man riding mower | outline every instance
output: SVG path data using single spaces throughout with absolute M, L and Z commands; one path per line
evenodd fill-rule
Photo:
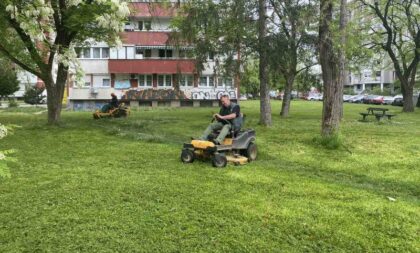
M 117 97 L 114 93 L 111 93 L 111 98 L 112 96 L 111 102 L 104 105 L 100 110 L 96 110 L 93 114 L 93 119 L 98 119 L 106 117 L 116 117 L 114 118 L 123 117 L 127 117 L 130 113 L 130 108 L 123 103 L 119 103 Z
M 181 155 L 181 160 L 185 163 L 192 163 L 195 158 L 204 159 L 211 159 L 213 166 L 218 167 L 225 167 L 229 161 L 236 165 L 245 164 L 256 159 L 257 155 L 257 147 L 255 143 L 255 132 L 253 129 L 241 130 L 242 125 L 245 117 L 240 112 L 240 108 L 238 104 L 231 103 L 228 96 L 222 96 L 221 101 L 222 107 L 219 113 L 214 115 L 213 120 L 217 121 L 210 124 L 199 139 L 190 141 L 192 143 L 185 143 Z

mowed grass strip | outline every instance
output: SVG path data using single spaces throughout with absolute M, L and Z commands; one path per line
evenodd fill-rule
M 126 119 L 93 120 L 91 114 L 86 112 L 63 112 L 63 124 L 59 127 L 46 127 L 46 114 L 38 114 L 36 109 L 0 110 L 0 123 L 14 127 L 13 134 L 0 141 L 0 150 L 15 149 L 17 162 L 9 162 L 12 179 L 0 179 L 0 252 L 266 252 L 270 251 L 287 252 L 315 251 L 320 252 L 416 252 L 419 248 L 420 116 L 420 112 L 402 115 L 400 107 L 386 107 L 397 115 L 393 120 L 377 123 L 374 118 L 367 122 L 360 122 L 360 114 L 369 106 L 346 104 L 341 130 L 342 148 L 332 150 L 319 146 L 313 139 L 319 135 L 322 102 L 293 101 L 290 119 L 279 119 L 280 102 L 273 101 L 273 127 L 267 128 L 258 125 L 259 113 L 258 101 L 241 102 L 242 111 L 247 115 L 245 128 L 256 128 L 259 153 L 258 160 L 241 167 L 230 165 L 224 169 L 214 169 L 209 162 L 181 163 L 179 158 L 183 142 L 201 134 L 217 108 L 145 109 L 135 111 Z

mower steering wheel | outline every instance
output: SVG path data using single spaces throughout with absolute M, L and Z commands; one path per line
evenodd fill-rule
M 231 125 L 231 122 L 227 121 L 229 120 L 222 119 L 218 119 L 225 122 L 230 125 Z M 218 117 L 213 117 L 211 123 L 213 123 L 216 119 Z

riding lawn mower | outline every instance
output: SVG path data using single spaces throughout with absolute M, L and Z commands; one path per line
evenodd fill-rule
M 219 132 L 218 131 L 211 133 L 207 140 L 193 140 L 189 143 L 184 143 L 181 155 L 181 161 L 185 163 L 192 163 L 195 159 L 206 160 L 211 160 L 213 166 L 218 168 L 225 167 L 229 161 L 235 165 L 242 165 L 257 159 L 257 145 L 255 144 L 256 138 L 255 130 L 251 129 L 241 130 L 240 127 L 236 127 L 231 126 L 231 131 L 221 144 L 216 144 L 212 141 L 218 136 Z M 242 123 L 245 116 L 240 115 Z M 227 125 L 232 123 L 226 121 Z

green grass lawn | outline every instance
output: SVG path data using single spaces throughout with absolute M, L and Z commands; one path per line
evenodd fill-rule
M 13 133 L 0 141 L 0 150 L 16 149 L 12 156 L 17 160 L 8 162 L 11 174 L 11 179 L 0 179 L 0 252 L 273 252 L 418 252 L 420 227 L 420 111 L 410 114 L 400 114 L 401 107 L 387 107 L 398 115 L 390 122 L 360 122 L 360 113 L 368 106 L 347 104 L 341 130 L 344 146 L 336 150 L 329 150 L 316 144 L 313 139 L 319 135 L 322 102 L 293 102 L 290 119 L 279 119 L 280 102 L 273 101 L 273 126 L 269 128 L 259 126 L 259 103 L 255 101 L 242 102 L 242 111 L 247 114 L 246 127 L 256 128 L 259 159 L 245 166 L 228 165 L 225 169 L 214 169 L 209 162 L 181 163 L 179 158 L 183 142 L 189 140 L 190 136 L 199 136 L 210 120 L 210 116 L 218 108 L 161 109 L 134 111 L 128 119 L 93 120 L 91 113 L 63 112 L 63 124 L 59 127 L 46 127 L 46 114 L 35 113 L 41 109 L 13 109 L 0 111 L 0 123 L 14 127 Z

